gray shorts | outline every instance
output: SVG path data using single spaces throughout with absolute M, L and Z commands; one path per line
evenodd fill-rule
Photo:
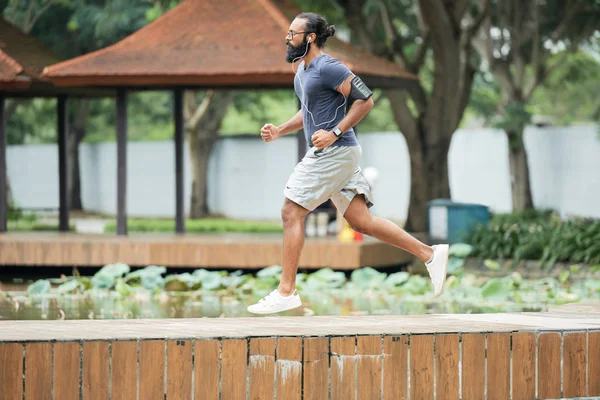
M 337 209 L 344 215 L 352 199 L 358 194 L 364 195 L 367 206 L 371 207 L 373 203 L 372 195 L 368 184 L 362 175 L 359 163 L 362 152 L 361 146 L 330 146 L 321 150 L 311 147 L 301 161 L 295 167 L 284 189 L 284 195 L 290 200 L 311 211 L 327 200 L 331 199 Z

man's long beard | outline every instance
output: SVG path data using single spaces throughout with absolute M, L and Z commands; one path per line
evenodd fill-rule
M 301 57 L 308 53 L 307 45 L 308 43 L 305 38 L 303 42 L 297 47 L 293 46 L 292 43 L 288 44 L 288 47 L 286 55 L 286 60 L 288 63 L 292 63 Z

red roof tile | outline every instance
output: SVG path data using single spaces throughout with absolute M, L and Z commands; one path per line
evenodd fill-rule
M 0 81 L 11 81 L 15 79 L 23 70 L 22 66 L 9 56 L 0 49 Z
M 5 76 L 4 72 L 4 67 L 8 65 L 6 59 L 12 60 L 11 65 L 6 71 L 12 70 L 14 75 L 23 74 L 34 79 L 43 80 L 42 73 L 44 67 L 61 61 L 53 52 L 37 39 L 24 33 L 21 29 L 13 25 L 0 17 L 0 54 L 0 62 L 2 62 L 2 71 L 0 75 Z M 13 71 L 18 70 L 18 72 Z
M 33 81 L 45 82 L 47 79 L 42 76 L 43 67 L 61 61 L 50 50 L 35 38 L 27 35 L 18 28 L 0 17 L 0 90 L 27 89 Z
M 155 21 L 110 47 L 47 67 L 44 74 L 56 85 L 77 86 L 104 85 L 108 86 L 123 85 L 172 86 L 177 85 L 206 86 L 291 86 L 293 79 L 291 65 L 285 61 L 285 37 L 290 21 L 271 0 L 187 0 Z M 324 51 L 348 65 L 355 73 L 365 76 L 411 80 L 416 78 L 391 62 L 361 51 L 333 37 L 329 39 Z

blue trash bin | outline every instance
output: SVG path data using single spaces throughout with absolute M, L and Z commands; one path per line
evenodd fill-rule
M 489 224 L 489 209 L 486 205 L 467 203 L 460 203 L 454 202 L 448 199 L 436 199 L 428 202 L 428 230 L 429 238 L 432 243 L 447 243 L 451 244 L 456 243 L 465 242 L 470 235 L 479 224 L 486 226 Z

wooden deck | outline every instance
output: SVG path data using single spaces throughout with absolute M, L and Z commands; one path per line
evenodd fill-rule
M 600 396 L 600 304 L 559 307 L 547 313 L 528 313 L 461 315 L 327 317 L 278 317 L 215 319 L 36 321 L 0 321 L 0 399 L 76 399 L 106 398 L 133 399 L 316 399 L 434 399 L 475 399 L 520 399 L 552 399 Z
M 122 262 L 132 266 L 160 265 L 170 267 L 216 268 L 261 268 L 273 265 L 281 265 L 283 238 L 281 234 L 146 234 L 134 234 L 127 236 L 64 233 L 49 232 L 45 233 L 16 233 L 0 234 L 0 265 L 21 266 L 101 266 L 117 262 Z M 314 269 L 328 267 L 339 269 L 355 269 L 365 266 L 380 267 L 401 265 L 412 261 L 413 256 L 405 251 L 367 237 L 362 241 L 343 243 L 332 237 L 306 239 L 300 262 L 300 268 Z

